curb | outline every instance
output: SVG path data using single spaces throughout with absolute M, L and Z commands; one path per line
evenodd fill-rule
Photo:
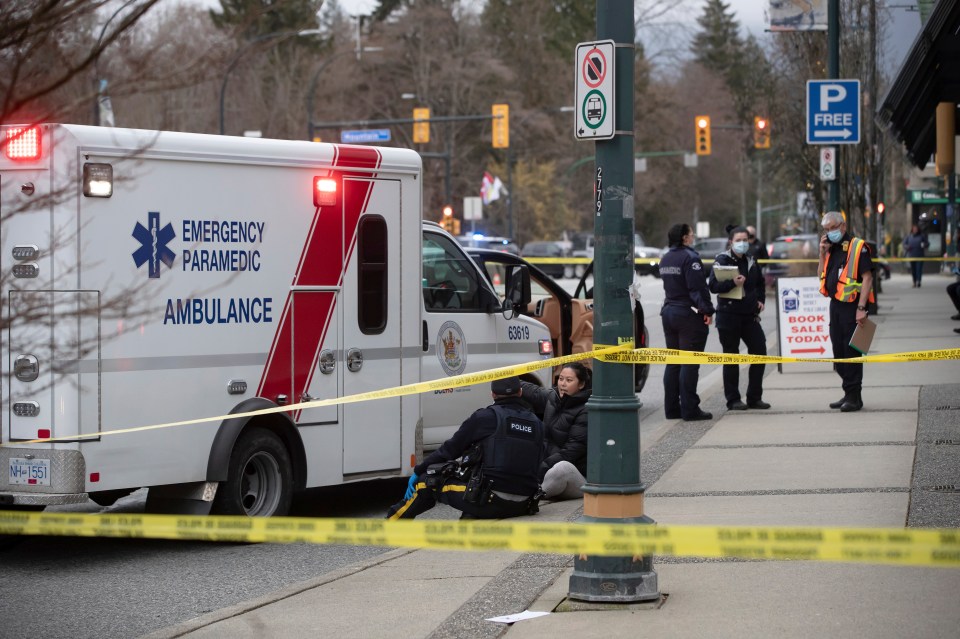
M 232 618 L 321 586 L 350 576 L 417 551 L 413 548 L 399 548 L 327 573 L 317 578 L 291 585 L 255 599 L 238 603 L 153 632 L 142 636 L 141 639 L 172 639 L 183 636 L 207 626 Z

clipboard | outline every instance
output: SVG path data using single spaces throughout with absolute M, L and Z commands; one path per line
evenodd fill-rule
M 738 267 L 734 265 L 714 265 L 713 270 L 714 275 L 718 281 L 732 281 L 740 272 Z M 743 299 L 743 287 L 739 286 L 734 286 L 730 291 L 726 292 L 718 293 L 718 298 L 739 299 Z
M 876 329 L 876 324 L 868 318 L 865 318 L 863 323 L 858 325 L 853 334 L 849 343 L 849 346 L 863 355 L 867 354 L 871 345 Z

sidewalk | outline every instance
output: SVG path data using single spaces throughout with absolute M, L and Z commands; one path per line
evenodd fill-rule
M 776 637 L 957 637 L 960 632 L 960 570 L 789 561 L 765 562 L 657 557 L 655 565 L 663 598 L 658 604 L 586 606 L 565 599 L 573 557 L 500 552 L 468 553 L 398 549 L 310 582 L 154 633 L 150 637 L 464 637 L 548 638 L 562 636 Z M 866 365 L 863 412 L 842 414 L 826 406 L 841 396 L 839 377 L 823 364 L 784 365 L 784 372 L 767 374 L 764 398 L 774 406 L 770 411 L 724 412 L 722 394 L 704 397 L 704 406 L 718 417 L 709 423 L 664 422 L 652 447 L 645 442 L 642 464 L 647 514 L 660 524 L 960 527 L 960 360 Z M 923 289 L 911 289 L 909 277 L 898 275 L 884 283 L 874 353 L 959 347 L 953 308 L 943 289 L 953 278 L 926 275 Z M 538 519 L 571 520 L 579 516 L 580 501 L 544 504 Z M 528 609 L 557 612 L 507 627 L 483 619 Z

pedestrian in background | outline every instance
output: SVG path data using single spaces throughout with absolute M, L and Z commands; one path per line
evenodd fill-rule
M 546 456 L 540 466 L 539 475 L 542 491 L 547 499 L 558 500 L 583 498 L 582 486 L 586 483 L 587 463 L 587 443 L 588 411 L 586 405 L 592 391 L 592 374 L 589 368 L 578 362 L 564 365 L 557 378 L 557 385 L 551 389 L 546 389 L 530 383 L 521 381 L 523 396 L 537 412 L 542 414 L 545 432 Z
M 866 242 L 847 233 L 847 226 L 843 215 L 838 212 L 829 212 L 824 215 L 821 223 L 825 233 L 820 242 L 818 270 L 821 294 L 830 298 L 830 322 L 829 327 L 834 359 L 846 359 L 860 356 L 859 352 L 848 345 L 857 326 L 867 318 L 866 304 L 874 301 L 873 288 L 873 267 Z M 861 391 L 862 387 L 863 365 L 835 363 L 834 368 L 843 380 L 844 398 L 829 404 L 830 408 L 848 412 L 860 410 L 863 405 Z
M 929 242 L 926 236 L 920 230 L 918 225 L 914 224 L 909 235 L 905 237 L 903 244 L 905 252 L 905 256 L 909 258 L 921 258 L 925 256 L 925 251 L 929 246 Z M 914 289 L 921 286 L 923 266 L 923 261 L 910 261 Z
M 675 224 L 668 231 L 669 251 L 661 258 L 659 269 L 665 292 L 665 298 L 661 312 L 666 344 L 667 348 L 702 352 L 706 344 L 710 324 L 715 311 L 707 284 L 704 268 L 699 255 L 692 247 L 696 238 L 689 224 Z M 664 406 L 666 418 L 692 421 L 712 419 L 712 414 L 701 410 L 697 388 L 699 373 L 699 364 L 666 364 L 664 376 Z
M 955 282 L 954 282 L 946 287 L 947 293 L 958 312 L 950 318 L 953 320 L 960 321 L 960 268 L 954 266 L 951 272 L 957 276 Z M 960 328 L 953 328 L 954 332 L 960 334 Z
M 717 255 L 709 280 L 709 288 L 714 293 L 719 294 L 716 307 L 716 325 L 723 353 L 738 353 L 741 340 L 747 347 L 747 352 L 752 355 L 767 355 L 766 338 L 758 315 L 764 310 L 765 290 L 764 278 L 759 264 L 749 253 L 750 248 L 748 228 L 732 225 L 727 227 L 729 242 L 728 250 Z M 762 362 L 749 365 L 746 404 L 742 401 L 739 386 L 739 364 L 723 365 L 724 391 L 728 410 L 769 409 L 770 404 L 762 400 L 762 384 L 765 366 Z M 721 281 L 717 278 L 717 266 L 735 267 L 738 273 L 734 278 Z M 738 286 L 742 292 L 738 297 L 726 297 Z
M 537 473 L 544 456 L 544 434 L 542 422 L 521 398 L 520 380 L 516 376 L 492 381 L 491 386 L 494 404 L 476 411 L 462 423 L 456 433 L 415 467 L 403 498 L 389 509 L 387 519 L 411 519 L 434 507 L 438 501 L 463 512 L 462 518 L 497 519 L 536 513 L 540 494 Z
M 754 226 L 746 226 L 746 230 L 748 235 L 749 248 L 748 249 L 748 255 L 756 260 L 766 260 L 770 259 L 769 254 L 763 241 L 756 237 L 756 230 Z M 765 266 L 765 264 L 761 264 L 761 271 Z

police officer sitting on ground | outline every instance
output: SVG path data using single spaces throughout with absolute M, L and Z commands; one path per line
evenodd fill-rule
M 826 212 L 820 222 L 826 234 L 820 240 L 818 270 L 820 281 L 820 293 L 830 298 L 830 317 L 829 330 L 835 359 L 846 359 L 861 356 L 860 352 L 848 345 L 856 328 L 867 318 L 867 303 L 875 301 L 873 293 L 873 267 L 866 241 L 848 234 L 846 222 L 841 212 Z M 863 405 L 861 393 L 863 372 L 863 364 L 845 364 L 837 363 L 833 366 L 842 379 L 843 398 L 829 404 L 830 408 L 848 412 L 859 411 Z
M 665 298 L 661 312 L 667 348 L 702 352 L 706 344 L 710 324 L 715 311 L 708 288 L 703 265 L 699 255 L 692 247 L 696 235 L 688 224 L 676 224 L 668 230 L 669 251 L 661 258 L 659 269 L 665 292 Z M 664 406 L 666 418 L 692 421 L 712 419 L 712 414 L 701 410 L 697 388 L 699 373 L 699 365 L 685 365 L 666 364 L 664 376 Z
M 494 404 L 476 411 L 464 421 L 456 433 L 415 467 L 403 499 L 388 510 L 387 519 L 413 518 L 435 506 L 438 501 L 461 511 L 464 518 L 497 519 L 537 513 L 539 496 L 538 470 L 544 458 L 544 429 L 541 421 L 521 398 L 522 392 L 519 378 L 514 376 L 492 381 L 491 386 Z

